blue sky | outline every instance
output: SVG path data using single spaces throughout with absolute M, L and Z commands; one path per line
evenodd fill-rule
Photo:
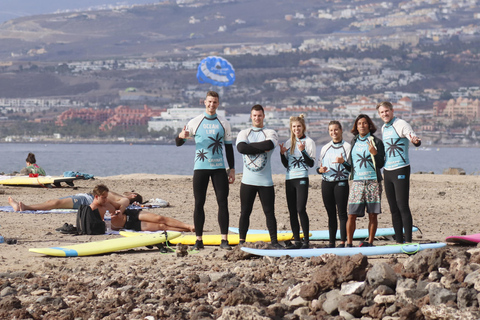
M 1 0 L 0 7 L 0 23 L 13 19 L 26 16 L 51 13 L 58 10 L 77 9 L 85 9 L 90 7 L 103 5 L 106 4 L 146 4 L 159 2 L 159 0 Z

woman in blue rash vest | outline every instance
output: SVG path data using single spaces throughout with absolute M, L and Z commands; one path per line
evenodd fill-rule
M 282 163 L 287 170 L 285 187 L 287 203 L 290 217 L 290 221 L 295 243 L 287 247 L 287 249 L 304 249 L 309 248 L 309 219 L 306 210 L 306 206 L 308 198 L 308 190 L 309 186 L 308 169 L 314 166 L 315 162 L 316 147 L 315 143 L 312 139 L 305 135 L 306 130 L 306 126 L 303 113 L 299 117 L 290 116 L 290 122 L 291 138 L 284 144 L 280 144 L 280 153 Z M 298 219 L 299 217 L 304 237 L 302 244 L 300 237 L 300 225 Z
M 351 143 L 351 152 L 346 164 L 347 168 L 350 167 L 351 172 L 350 176 L 353 181 L 349 196 L 349 204 L 347 226 L 347 246 L 351 248 L 353 240 L 353 236 L 356 226 L 356 216 L 363 217 L 366 209 L 369 216 L 369 225 L 368 223 L 369 236 L 368 241 L 361 242 L 359 246 L 373 246 L 373 243 L 378 224 L 377 215 L 381 213 L 381 184 L 382 176 L 380 170 L 384 166 L 385 158 L 384 146 L 382 140 L 373 135 L 377 130 L 374 124 L 368 115 L 360 114 L 355 121 L 351 133 L 355 135 Z
M 340 122 L 334 120 L 329 123 L 328 128 L 329 134 L 332 139 L 329 143 L 322 147 L 319 158 L 319 166 L 316 173 L 322 174 L 322 196 L 324 204 L 328 217 L 329 239 L 329 247 L 335 247 L 336 235 L 338 227 L 337 216 L 340 223 L 340 243 L 337 247 L 345 247 L 345 243 L 347 239 L 347 211 L 349 192 L 349 184 L 348 182 L 349 170 L 346 169 L 344 161 L 350 156 L 351 145 L 343 140 L 343 130 Z

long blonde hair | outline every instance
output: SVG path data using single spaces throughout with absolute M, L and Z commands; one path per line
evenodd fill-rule
M 293 122 L 298 122 L 302 125 L 303 129 L 303 133 L 305 136 L 306 130 L 306 126 L 304 118 L 304 114 L 300 114 L 299 116 L 291 116 L 290 118 L 290 122 L 291 140 L 290 138 L 291 143 L 290 154 L 294 154 L 296 138 L 295 135 L 292 130 L 292 126 Z

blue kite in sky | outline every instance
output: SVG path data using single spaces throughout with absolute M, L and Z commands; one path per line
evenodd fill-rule
M 233 84 L 235 80 L 235 72 L 233 66 L 226 60 L 220 57 L 216 56 L 209 56 L 201 61 L 198 67 L 197 76 L 199 83 L 208 83 L 217 86 L 229 86 Z

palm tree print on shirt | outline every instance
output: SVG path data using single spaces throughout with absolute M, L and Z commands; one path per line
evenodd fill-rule
M 405 145 L 403 142 L 401 144 L 401 138 L 399 138 L 394 142 L 390 143 L 388 142 L 386 143 L 388 146 L 387 150 L 389 158 L 390 157 L 395 157 L 397 152 L 398 152 L 398 154 L 401 158 L 404 163 L 406 163 L 406 161 L 402 155 Z
M 292 168 L 299 168 L 308 169 L 304 161 L 303 156 L 299 158 L 295 157 L 293 157 L 293 159 L 291 163 Z M 290 167 L 288 167 L 288 172 L 290 169 Z
M 348 176 L 348 175 L 341 166 L 341 164 L 337 164 L 336 168 L 334 168 L 330 167 L 329 170 L 333 173 L 332 178 L 333 176 L 334 181 L 341 180 L 345 180 Z
M 223 137 L 220 136 L 220 133 L 217 133 L 216 138 L 210 137 L 208 138 L 210 139 L 214 142 L 208 146 L 209 149 L 212 148 L 212 154 L 219 153 L 220 155 L 220 151 L 223 150 L 222 142 L 223 138 Z
M 361 154 L 357 154 L 358 158 L 360 158 L 356 161 L 360 163 L 359 166 L 361 170 L 362 166 L 366 166 L 364 167 L 367 168 L 367 164 L 368 164 L 375 170 L 374 166 L 373 165 L 373 161 L 372 161 L 370 153 L 369 152 L 367 156 L 365 150 L 363 153 L 363 157 Z
M 208 151 L 206 151 L 203 149 L 200 150 L 199 149 L 196 155 L 196 161 L 200 161 L 204 162 L 207 158 L 208 159 L 207 155 Z

